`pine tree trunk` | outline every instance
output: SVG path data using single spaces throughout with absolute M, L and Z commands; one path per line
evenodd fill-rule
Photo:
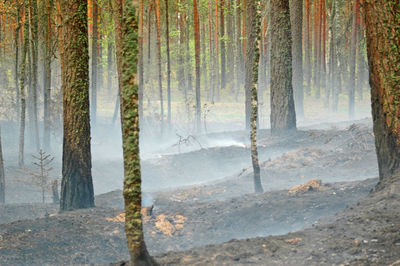
M 220 57 L 219 48 L 219 22 L 218 16 L 219 12 L 219 8 L 218 1 L 220 0 L 215 0 L 215 6 L 214 15 L 215 13 L 214 19 L 214 23 L 215 25 L 214 30 L 215 38 L 214 36 L 215 47 L 214 66 L 215 64 L 216 86 L 216 95 L 215 99 L 218 103 L 220 100 L 221 81 L 220 79 L 220 70 L 219 55 Z
M 157 40 L 157 54 L 158 84 L 159 93 L 160 105 L 160 133 L 161 137 L 163 136 L 164 132 L 164 104 L 163 97 L 162 78 L 161 57 L 161 25 L 160 4 L 160 0 L 155 0 L 155 9 Z
M 223 91 L 226 87 L 226 55 L 225 34 L 225 0 L 219 0 L 220 2 L 220 34 L 220 46 L 221 54 L 220 52 L 221 60 L 221 88 Z
M 271 130 L 274 134 L 278 134 L 279 132 L 294 129 L 296 129 L 296 115 L 294 105 L 292 81 L 292 47 L 291 30 L 289 4 L 289 0 L 284 0 L 280 1 L 271 1 L 271 73 Z
M 0 129 L 0 204 L 4 204 L 5 202 L 5 178 L 4 165 L 2 147 L 1 130 L 1 126 Z
M 64 126 L 62 177 L 60 208 L 62 211 L 74 209 L 94 207 L 94 196 L 91 169 L 90 126 L 89 91 L 89 67 L 88 32 L 87 1 L 81 0 L 61 0 L 61 13 L 63 16 L 63 26 L 62 30 L 63 44 L 63 49 L 61 58 L 63 66 L 62 71 L 63 108 Z
M 165 8 L 166 16 L 166 35 L 167 55 L 167 88 L 168 108 L 168 116 L 167 118 L 168 128 L 171 129 L 171 69 L 170 50 L 169 31 L 169 10 L 168 1 L 170 0 L 165 0 L 165 4 L 166 10 Z
M 260 43 L 261 25 L 260 2 L 257 0 L 250 0 L 247 6 L 247 14 L 250 19 L 247 24 L 249 28 L 248 33 L 246 59 L 246 70 L 245 89 L 251 91 L 251 132 L 250 136 L 251 144 L 251 155 L 254 174 L 254 187 L 256 193 L 261 193 L 264 191 L 261 183 L 257 144 L 257 127 L 258 105 L 258 94 L 257 90 L 259 61 L 260 55 Z
M 45 22 L 43 23 L 44 33 L 44 72 L 43 79 L 44 101 L 44 121 L 43 142 L 43 146 L 45 150 L 50 150 L 50 121 L 51 87 L 51 71 L 52 49 L 52 42 L 51 44 L 52 36 L 52 28 L 51 21 L 53 5 L 53 1 L 49 0 L 46 0 L 45 7 L 46 12 L 45 13 Z
M 400 151 L 399 147 L 400 139 L 400 122 L 399 118 L 400 106 L 400 97 L 398 90 L 400 87 L 400 79 L 397 77 L 400 72 L 400 46 L 398 36 L 400 36 L 400 2 L 393 0 L 370 0 L 364 2 L 364 6 L 366 22 L 366 32 L 370 74 L 370 78 L 372 105 L 372 112 L 374 124 L 374 130 L 379 169 L 380 178 L 384 179 L 399 171 L 400 165 Z
M 349 112 L 349 119 L 353 120 L 355 115 L 355 83 L 356 51 L 357 26 L 357 6 L 358 0 L 354 0 L 353 8 L 353 12 L 352 33 L 351 40 L 349 64 L 350 70 L 350 75 L 348 87 L 348 92 L 349 100 L 348 104 Z
M 235 91 L 235 102 L 238 102 L 238 97 L 240 89 L 242 85 L 241 72 L 242 57 L 241 46 L 242 48 L 241 31 L 241 13 L 240 0 L 236 0 L 236 32 L 235 59 L 236 57 L 235 64 L 236 71 L 235 73 L 235 77 L 234 77 L 236 82 Z
M 19 86 L 20 90 L 20 104 L 21 108 L 20 113 L 20 117 L 19 140 L 19 154 L 18 159 L 19 167 L 23 167 L 24 163 L 25 134 L 26 112 L 25 82 L 26 82 L 25 75 L 26 77 L 26 62 L 28 50 L 29 40 L 29 26 L 28 5 L 26 0 L 24 0 L 24 11 L 25 15 L 24 30 L 24 36 L 20 69 L 20 82 Z
M 39 135 L 38 120 L 38 101 L 37 97 L 38 85 L 38 47 L 39 43 L 38 28 L 38 5 L 37 0 L 29 0 L 30 12 L 31 36 L 31 45 L 32 63 L 32 67 L 31 71 L 32 75 L 32 102 L 33 134 L 36 151 L 39 151 L 40 147 Z
M 196 129 L 199 134 L 201 131 L 201 109 L 200 88 L 201 77 L 200 66 L 201 61 L 200 58 L 200 26 L 198 9 L 197 4 L 197 0 L 193 0 L 193 4 L 194 24 L 194 29 L 195 51 L 195 62 L 196 84 Z
M 311 37 L 310 18 L 311 20 L 310 11 L 310 0 L 305 0 L 305 30 L 305 43 L 304 41 L 305 47 L 305 74 L 304 72 L 307 86 L 306 89 L 306 94 L 309 95 L 311 94 L 311 76 L 312 72 L 311 63 Z
M 303 85 L 303 48 L 302 46 L 303 42 L 302 38 L 303 18 L 303 0 L 292 0 L 291 13 L 292 36 L 293 42 L 292 52 L 293 56 L 293 88 L 295 96 L 295 101 L 296 113 L 300 119 L 304 117 L 304 109 L 303 102 L 304 98 Z
M 90 114 L 91 116 L 91 120 L 93 125 L 96 125 L 97 107 L 97 65 L 98 58 L 97 54 L 98 38 L 98 9 L 97 0 L 92 0 L 92 15 L 93 17 L 92 28 L 91 63 L 91 105 L 90 103 L 91 110 Z
M 123 5 L 123 20 L 121 24 L 122 30 L 122 59 L 121 57 L 123 71 L 121 81 L 121 116 L 123 144 L 124 166 L 124 188 L 123 192 L 125 205 L 125 228 L 127 239 L 127 243 L 131 259 L 130 261 L 132 265 L 156 265 L 156 263 L 150 256 L 147 250 L 144 240 L 142 219 L 141 216 L 141 178 L 139 148 L 139 110 L 138 87 L 136 83 L 136 77 L 138 58 L 138 42 L 137 37 L 138 29 L 135 14 L 135 9 L 131 1 L 126 1 Z
M 138 64 L 139 86 L 139 118 L 140 118 L 142 122 L 144 118 L 143 109 L 143 104 L 144 84 L 144 59 L 143 52 L 144 54 L 143 44 L 144 32 L 143 28 L 144 18 L 144 5 L 143 0 L 140 0 L 140 8 L 139 27 L 139 55 Z
M 14 39 L 15 43 L 15 52 L 14 77 L 14 81 L 16 93 L 16 111 L 18 119 L 20 116 L 20 98 L 19 77 L 19 60 L 20 44 L 19 37 L 21 26 L 21 14 L 20 16 L 21 10 L 21 6 L 19 2 L 20 1 L 16 1 L 17 16 L 16 21 L 17 19 L 17 25 L 15 31 L 15 35 Z

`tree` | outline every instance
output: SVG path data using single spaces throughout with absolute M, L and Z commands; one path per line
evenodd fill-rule
M 1 127 L 0 130 L 0 204 L 4 204 L 5 202 L 5 176 L 3 158 L 2 146 L 1 133 Z
M 193 0 L 194 20 L 194 28 L 195 50 L 195 62 L 196 84 L 196 128 L 199 133 L 201 130 L 201 109 L 200 88 L 200 79 L 201 75 L 200 70 L 200 33 L 199 16 L 197 4 L 197 0 Z
M 91 102 L 90 107 L 91 105 L 91 110 L 90 115 L 94 126 L 96 124 L 97 102 L 97 78 L 98 58 L 97 54 L 98 40 L 98 7 L 97 0 L 92 0 L 92 34 L 91 57 Z
M 136 77 L 138 58 L 138 27 L 135 15 L 136 11 L 131 1 L 125 1 L 122 8 L 123 14 L 123 20 L 121 24 L 122 42 L 122 52 L 120 60 L 122 61 L 121 94 L 121 115 L 124 162 L 124 188 L 123 192 L 125 204 L 125 211 L 126 215 L 125 226 L 128 247 L 130 252 L 131 260 L 131 265 L 156 265 L 156 263 L 150 256 L 148 252 L 144 241 L 142 220 L 141 217 L 141 178 L 139 148 L 139 110 L 138 87 L 136 83 Z
M 296 115 L 294 105 L 292 81 L 292 43 L 290 17 L 289 6 L 289 0 L 276 1 L 274 0 L 271 3 L 271 66 L 270 74 L 271 78 L 271 131 L 275 133 L 296 128 Z
M 250 120 L 251 124 L 251 155 L 254 174 L 254 187 L 256 193 L 262 193 L 263 189 L 260 176 L 260 169 L 258 157 L 257 142 L 257 127 L 258 105 L 258 94 L 257 90 L 259 61 L 260 55 L 260 43 L 261 25 L 260 2 L 257 0 L 250 0 L 247 6 L 248 10 L 247 11 L 248 18 L 251 18 L 250 28 L 247 45 L 246 60 L 246 71 L 245 90 L 249 90 L 251 93 L 251 116 Z
M 303 22 L 303 0 L 293 0 L 291 8 L 291 23 L 293 45 L 292 49 L 293 59 L 293 87 L 295 95 L 295 100 L 296 114 L 300 117 L 304 117 L 304 109 L 303 102 L 304 98 L 303 85 L 303 42 L 302 38 Z
M 358 28 L 357 26 L 358 0 L 354 0 L 353 8 L 352 13 L 352 33 L 351 37 L 350 58 L 350 64 L 349 62 L 350 70 L 350 75 L 348 87 L 349 93 L 348 92 L 349 98 L 348 106 L 349 110 L 349 117 L 350 119 L 354 119 L 355 99 L 355 81 L 356 59 L 356 46 L 357 32 Z
M 90 126 L 89 91 L 89 64 L 88 41 L 88 30 L 87 1 L 81 0 L 60 0 L 63 26 L 62 29 L 63 45 L 63 49 L 61 58 L 62 62 L 62 70 L 61 74 L 62 78 L 63 102 L 64 132 L 63 144 L 62 177 L 60 207 L 61 211 L 74 209 L 94 207 L 94 196 L 91 169 Z
M 399 77 L 400 69 L 400 45 L 399 41 L 400 31 L 400 2 L 393 0 L 369 0 L 364 2 L 366 26 L 367 47 L 368 53 L 370 73 L 370 80 L 372 104 L 372 112 L 374 124 L 374 130 L 379 169 L 380 179 L 384 179 L 399 171 L 400 165 L 400 122 L 399 118 L 400 106 L 400 81 Z
M 28 5 L 26 0 L 24 0 L 24 12 L 25 14 L 23 36 L 24 34 L 24 41 L 22 49 L 22 56 L 20 64 L 20 82 L 19 87 L 20 91 L 19 95 L 20 95 L 20 117 L 19 140 L 19 150 L 18 163 L 21 168 L 24 164 L 24 158 L 25 138 L 25 134 L 26 112 L 26 105 L 25 88 L 26 78 L 25 80 L 26 70 L 26 60 L 28 51 L 29 37 L 29 26 Z
M 161 25 L 160 4 L 160 0 L 155 0 L 155 9 L 156 21 L 157 43 L 157 53 L 158 85 L 159 89 L 160 109 L 160 118 L 161 126 L 160 128 L 161 132 L 161 136 L 163 136 L 164 128 L 164 106 L 163 99 L 162 78 L 161 57 Z
M 165 4 L 166 10 L 165 8 L 166 16 L 166 33 L 165 31 L 166 36 L 167 54 L 167 88 L 168 108 L 168 115 L 167 119 L 169 130 L 171 127 L 171 68 L 170 49 L 169 30 L 169 5 L 168 1 L 170 0 L 165 0 Z

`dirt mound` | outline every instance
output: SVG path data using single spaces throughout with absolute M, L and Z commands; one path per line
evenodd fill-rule
M 306 193 L 310 191 L 318 191 L 323 190 L 328 188 L 322 185 L 322 181 L 319 179 L 313 179 L 304 184 L 297 186 L 294 187 L 288 190 L 290 195 L 295 195 L 302 194 Z

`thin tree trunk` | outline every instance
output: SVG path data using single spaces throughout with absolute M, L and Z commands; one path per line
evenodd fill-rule
M 296 113 L 299 118 L 304 118 L 304 106 L 303 102 L 304 98 L 303 85 L 303 50 L 302 43 L 303 14 L 303 0 L 292 0 L 291 13 L 291 22 L 293 45 L 292 49 L 293 59 L 293 88 L 295 96 L 295 101 Z
M 157 53 L 158 85 L 159 92 L 160 106 L 160 133 L 161 137 L 163 136 L 164 132 L 164 103 L 163 99 L 162 78 L 161 57 L 161 25 L 160 4 L 160 0 L 155 0 L 155 10 L 156 20 L 157 42 Z
M 219 55 L 220 57 L 219 50 L 219 22 L 218 16 L 219 12 L 219 8 L 218 1 L 220 0 L 215 0 L 215 7 L 214 14 L 215 14 L 214 18 L 215 28 L 214 27 L 215 33 L 214 41 L 215 43 L 215 55 L 214 59 L 215 61 L 214 66 L 215 64 L 216 82 L 216 101 L 219 102 L 220 100 L 220 93 L 221 89 L 220 78 L 220 72 Z
M 125 205 L 125 228 L 128 248 L 130 253 L 130 261 L 132 265 L 156 265 L 156 263 L 150 256 L 147 250 L 144 240 L 142 219 L 141 216 L 141 178 L 139 148 L 139 110 L 138 87 L 136 83 L 136 73 L 138 57 L 138 43 L 137 36 L 138 30 L 135 15 L 135 9 L 131 1 L 125 1 L 123 5 L 123 17 L 121 25 L 122 39 L 122 53 L 116 56 L 123 56 L 120 60 L 122 61 L 121 96 L 121 119 L 123 139 L 124 170 L 124 188 L 123 192 Z
M 199 134 L 201 131 L 201 101 L 200 97 L 201 73 L 200 68 L 201 64 L 200 55 L 200 26 L 198 9 L 197 4 L 197 0 L 193 0 L 193 5 L 194 25 L 194 29 L 195 51 L 195 61 L 196 83 L 196 129 Z
M 168 128 L 171 129 L 171 69 L 170 50 L 169 31 L 169 10 L 168 1 L 170 0 L 165 0 L 165 4 L 166 10 L 165 8 L 166 16 L 166 33 L 165 31 L 166 36 L 167 54 L 167 89 L 168 107 L 168 119 L 167 117 Z
M 144 52 L 143 45 L 144 29 L 143 31 L 144 17 L 144 5 L 143 0 L 140 0 L 139 29 L 139 55 L 138 64 L 139 86 L 139 120 L 140 118 L 142 122 L 144 118 L 143 108 L 143 104 L 144 84 L 144 58 L 143 54 Z
M 350 60 L 349 64 L 350 70 L 350 75 L 348 87 L 348 92 L 349 100 L 348 104 L 349 112 L 349 119 L 353 120 L 355 115 L 355 81 L 355 75 L 356 53 L 356 49 L 357 27 L 357 12 L 358 0 L 354 0 L 353 9 L 352 35 L 351 39 L 350 56 Z
M 94 207 L 94 195 L 91 168 L 90 125 L 89 90 L 89 67 L 88 32 L 87 1 L 81 0 L 61 0 L 61 13 L 63 16 L 63 26 L 62 30 L 63 44 L 63 49 L 61 58 L 63 66 L 61 75 L 62 79 L 64 129 L 62 175 L 60 209 L 63 211 L 67 210 Z
M 311 37 L 310 18 L 311 20 L 310 11 L 310 0 L 305 0 L 305 30 L 305 43 L 304 41 L 305 47 L 305 77 L 307 86 L 306 89 L 306 93 L 307 95 L 311 95 L 311 76 L 312 72 L 311 63 Z
M 284 0 L 280 1 L 271 1 L 271 73 L 271 131 L 275 134 L 279 134 L 279 132 L 294 129 L 296 129 L 296 115 L 294 105 L 292 81 L 292 43 L 290 27 L 290 21 L 289 0 Z
M 26 107 L 25 86 L 26 64 L 26 60 L 27 56 L 29 41 L 29 28 L 28 5 L 26 0 L 24 0 L 24 11 L 25 15 L 24 32 L 24 38 L 22 54 L 20 70 L 20 103 L 21 107 L 20 118 L 19 141 L 19 154 L 18 159 L 19 165 L 21 168 L 24 164 L 24 158 L 25 138 L 25 134 L 26 112 Z
M 33 111 L 32 109 L 33 127 L 33 132 L 34 140 L 36 151 L 39 151 L 40 147 L 39 135 L 38 120 L 38 101 L 37 97 L 38 85 L 38 46 L 39 42 L 38 29 L 38 7 L 37 0 L 29 0 L 30 12 L 31 36 L 31 45 L 32 63 L 31 67 L 32 67 L 31 71 L 32 75 L 32 103 Z
M 261 193 L 264 191 L 261 183 L 257 144 L 257 127 L 258 105 L 258 94 L 257 90 L 259 61 L 260 55 L 260 41 L 261 27 L 260 2 L 257 0 L 250 0 L 247 6 L 247 10 L 248 18 L 251 18 L 247 24 L 249 26 L 247 43 L 246 62 L 246 70 L 245 89 L 251 91 L 251 132 L 250 136 L 251 144 L 251 155 L 254 174 L 253 178 L 255 191 L 257 193 Z
M 1 126 L 0 129 L 0 204 L 4 204 L 5 202 L 5 178 L 4 165 L 2 148 L 1 131 Z
M 43 146 L 45 150 L 50 150 L 51 146 L 50 145 L 50 113 L 51 105 L 50 107 L 51 101 L 51 68 L 52 50 L 52 46 L 51 42 L 52 38 L 52 29 L 51 20 L 53 5 L 53 1 L 49 0 L 46 0 L 46 5 L 45 9 L 46 11 L 45 15 L 44 32 L 44 72 L 43 79 L 44 101 L 44 121 L 43 142 Z
M 226 54 L 225 35 L 225 0 L 220 0 L 220 37 L 221 35 L 220 42 L 220 46 L 221 54 L 220 52 L 221 60 L 221 88 L 223 91 L 226 87 Z
M 242 85 L 242 80 L 240 76 L 241 76 L 242 72 L 241 65 L 243 60 L 242 59 L 242 55 L 241 48 L 242 44 L 241 35 L 241 4 L 240 0 L 236 0 L 236 6 L 235 4 L 236 12 L 236 44 L 235 55 L 236 59 L 235 63 L 236 73 L 235 77 L 234 77 L 236 82 L 235 91 L 235 102 L 238 102 L 238 97 L 240 89 Z
M 17 26 L 15 30 L 15 35 L 14 39 L 15 43 L 15 57 L 14 74 L 14 78 L 16 94 L 16 103 L 17 117 L 20 117 L 20 99 L 19 78 L 19 52 L 20 46 L 19 42 L 19 37 L 21 26 L 21 14 L 20 16 L 21 10 L 21 6 L 19 2 L 20 1 L 16 1 L 17 17 Z

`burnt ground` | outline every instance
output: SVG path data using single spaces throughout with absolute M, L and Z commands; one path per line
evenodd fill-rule
M 201 265 L 208 264 L 286 264 L 299 265 L 345 263 L 361 264 L 392 263 L 400 258 L 399 213 L 399 186 L 394 183 L 385 190 L 373 193 L 364 200 L 376 183 L 377 168 L 372 130 L 369 124 L 362 122 L 344 129 L 336 128 L 299 131 L 286 136 L 273 137 L 264 132 L 260 134 L 260 148 L 263 186 L 266 192 L 258 195 L 252 193 L 253 188 L 248 150 L 246 143 L 242 145 L 211 147 L 179 153 L 158 156 L 143 162 L 144 185 L 150 188 L 146 197 L 152 198 L 155 207 L 152 216 L 145 217 L 145 238 L 149 250 L 161 264 Z M 0 207 L 0 265 L 46 265 L 95 263 L 102 264 L 128 259 L 128 252 L 125 243 L 123 205 L 121 190 L 96 196 L 96 208 L 58 214 L 56 205 L 35 203 L 25 204 L 8 204 Z M 289 193 L 287 189 L 316 178 L 322 179 L 322 188 L 296 194 Z M 236 131 L 229 137 L 239 143 L 245 134 Z M 110 179 L 110 168 L 97 181 Z M 172 181 L 185 187 L 173 188 L 168 186 Z M 272 236 L 304 229 L 310 229 L 282 236 Z M 8 168 L 8 179 L 12 174 L 12 168 Z M 217 245 L 227 241 L 223 245 L 199 247 L 210 244 Z M 172 251 L 181 251 L 177 253 L 162 254 Z M 225 169 L 229 170 L 226 175 L 222 175 Z M 11 183 L 11 189 L 18 185 Z

